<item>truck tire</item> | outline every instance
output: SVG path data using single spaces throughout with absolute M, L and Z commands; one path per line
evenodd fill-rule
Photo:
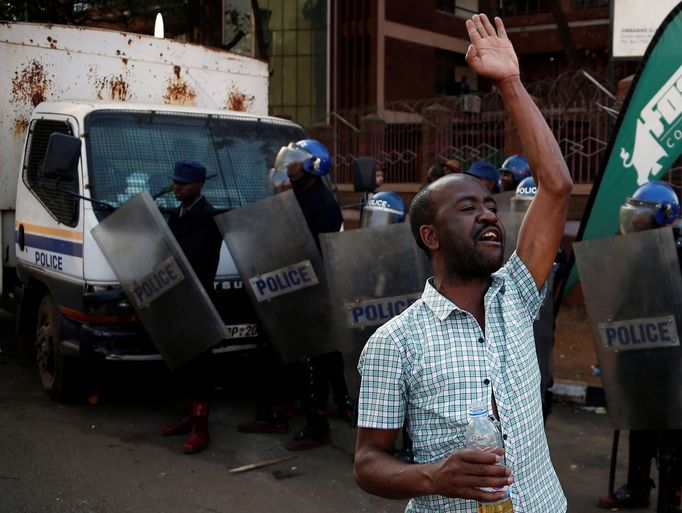
M 35 340 L 36 358 L 43 389 L 53 401 L 64 401 L 73 398 L 78 380 L 77 375 L 77 363 L 74 358 L 63 354 L 61 348 L 61 315 L 53 299 L 49 294 L 45 294 L 39 304 L 36 321 L 36 336 Z

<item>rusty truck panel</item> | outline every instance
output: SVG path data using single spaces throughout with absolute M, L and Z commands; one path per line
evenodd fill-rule
M 232 110 L 261 115 L 267 115 L 268 71 L 265 62 L 221 50 L 144 35 L 82 27 L 0 22 L 0 59 L 3 69 L 0 79 L 0 134 L 0 210 L 13 210 L 22 148 L 32 111 L 40 102 L 62 100 L 96 100 L 129 102 L 149 104 L 173 104 L 213 109 Z

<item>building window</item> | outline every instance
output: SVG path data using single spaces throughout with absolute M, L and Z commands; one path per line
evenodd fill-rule
M 511 2 L 505 0 L 499 2 L 499 8 L 500 14 L 504 16 L 525 15 L 541 13 L 550 11 L 550 0 L 519 0 Z
M 253 41 L 253 27 L 252 12 L 250 0 L 223 0 L 223 44 L 229 45 L 230 51 L 249 56 L 254 56 Z
M 450 96 L 470 93 L 475 81 L 470 80 L 472 73 L 466 64 L 462 55 L 454 52 L 436 49 L 435 84 L 435 93 L 442 94 Z
M 269 105 L 270 113 L 274 115 L 286 115 L 308 129 L 317 122 L 325 120 L 327 105 L 327 0 L 298 0 L 298 2 L 279 0 L 261 0 L 260 5 L 264 34 L 267 42 L 270 59 Z

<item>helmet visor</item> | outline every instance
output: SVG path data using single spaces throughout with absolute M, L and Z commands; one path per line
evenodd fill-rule
M 279 192 L 287 188 L 291 185 L 289 177 L 286 169 L 282 170 L 277 170 L 273 168 L 268 171 L 268 181 L 274 192 Z
M 363 228 L 388 225 L 402 222 L 404 218 L 404 214 L 398 211 L 385 208 L 367 207 L 363 210 L 361 227 Z
M 658 227 L 655 218 L 656 210 L 649 207 L 627 203 L 620 208 L 620 229 L 621 233 L 633 233 Z
M 311 156 L 308 152 L 296 147 L 292 142 L 287 146 L 283 146 L 279 151 L 277 155 L 273 166 L 275 171 L 282 171 L 286 172 L 289 164 L 293 162 L 298 162 L 302 163 L 311 158 Z

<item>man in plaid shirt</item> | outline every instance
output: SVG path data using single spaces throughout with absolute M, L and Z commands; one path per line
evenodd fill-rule
M 428 253 L 434 273 L 419 301 L 380 328 L 368 342 L 358 363 L 362 378 L 354 477 L 363 490 L 392 499 L 410 499 L 407 512 L 476 512 L 476 501 L 490 502 L 501 499 L 505 492 L 485 492 L 478 488 L 509 485 L 515 513 L 565 513 L 566 501 L 551 462 L 543 426 L 540 379 L 533 337 L 533 320 L 545 295 L 545 284 L 562 238 L 572 183 L 557 143 L 545 121 L 520 81 L 517 58 L 499 17 L 492 24 L 484 14 L 474 16 L 466 22 L 471 42 L 465 60 L 479 75 L 495 82 L 516 126 L 538 187 L 520 230 L 516 251 L 502 268 L 505 230 L 497 216 L 495 199 L 476 178 L 463 174 L 447 175 L 416 194 L 409 213 L 416 242 Z M 500 422 L 506 448 L 487 452 L 465 447 L 464 433 L 471 403 L 483 399 Z M 415 464 L 407 464 L 391 455 L 394 442 L 405 421 L 413 441 Z M 505 465 L 496 465 L 504 457 Z

